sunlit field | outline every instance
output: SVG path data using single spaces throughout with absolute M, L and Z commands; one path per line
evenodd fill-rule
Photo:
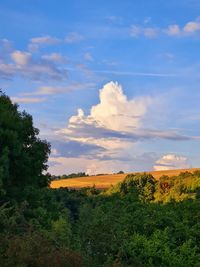
M 116 185 L 119 182 L 123 181 L 127 175 L 127 174 L 123 173 L 125 174 L 112 174 L 95 176 L 83 177 L 75 178 L 63 179 L 55 181 L 52 181 L 50 185 L 51 188 L 57 188 L 64 187 L 77 189 L 86 187 L 90 187 L 94 186 L 99 189 L 104 189 L 108 188 L 112 185 Z M 194 168 L 192 169 L 185 169 L 171 170 L 157 171 L 149 172 L 153 175 L 155 179 L 159 179 L 161 176 L 166 175 L 170 177 L 179 175 L 181 172 L 190 171 L 188 172 L 193 172 L 196 170 L 200 170 L 199 168 Z

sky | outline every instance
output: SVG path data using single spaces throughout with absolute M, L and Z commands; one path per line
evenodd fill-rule
M 196 167 L 200 167 L 200 49 L 200 0 L 167 1 L 163 0 L 127 0 L 123 1 L 105 0 L 56 0 L 0 0 L 0 87 L 15 103 L 19 103 L 19 110 L 25 110 L 33 116 L 34 124 L 40 131 L 40 138 L 49 140 L 52 150 L 49 160 L 49 172 L 58 175 L 83 171 L 89 174 L 142 171 Z

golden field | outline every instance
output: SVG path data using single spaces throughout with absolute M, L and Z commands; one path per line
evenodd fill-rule
M 91 187 L 95 185 L 96 188 L 100 189 L 104 189 L 108 188 L 112 185 L 114 185 L 124 180 L 125 177 L 131 173 L 127 173 L 125 174 L 109 174 L 105 175 L 93 176 L 74 178 L 64 179 L 52 181 L 50 185 L 51 188 L 56 188 L 65 187 L 69 188 L 78 189 L 86 187 Z M 178 175 L 182 172 L 189 171 L 189 172 L 193 172 L 196 170 L 200 170 L 200 168 L 194 168 L 192 169 L 182 169 L 172 170 L 156 171 L 148 172 L 153 175 L 155 179 L 159 179 L 162 175 L 166 175 L 170 177 Z

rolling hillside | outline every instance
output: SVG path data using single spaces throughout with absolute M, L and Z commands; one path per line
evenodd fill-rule
M 103 189 L 109 188 L 112 185 L 114 185 L 122 181 L 128 175 L 126 174 L 107 174 L 109 175 L 93 176 L 86 177 L 72 178 L 53 181 L 52 181 L 50 185 L 51 188 L 57 188 L 64 187 L 78 189 L 86 187 L 91 187 L 95 185 L 96 188 Z M 182 172 L 183 172 L 187 171 L 192 172 L 196 170 L 200 170 L 200 168 L 194 168 L 192 169 L 183 169 L 173 170 L 157 171 L 149 172 L 153 175 L 155 179 L 159 179 L 162 175 L 166 175 L 170 177 L 178 175 Z

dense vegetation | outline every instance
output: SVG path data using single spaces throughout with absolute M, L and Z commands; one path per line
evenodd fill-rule
M 172 266 L 177 267 L 200 266 L 200 172 L 190 173 L 183 173 L 176 177 L 170 177 L 163 176 L 158 182 L 149 174 L 140 174 L 128 175 L 124 181 L 106 191 L 99 191 L 94 188 L 88 188 L 78 191 L 70 191 L 63 188 L 54 190 L 47 187 L 51 176 L 43 173 L 47 170 L 47 161 L 50 150 L 50 145 L 38 137 L 39 131 L 33 127 L 32 117 L 25 112 L 19 112 L 17 105 L 13 105 L 8 97 L 1 93 L 0 98 L 0 267 L 6 267 L 75 266 L 79 267 L 83 266 L 94 267 L 102 266 L 135 267 L 161 266 L 165 267 Z

